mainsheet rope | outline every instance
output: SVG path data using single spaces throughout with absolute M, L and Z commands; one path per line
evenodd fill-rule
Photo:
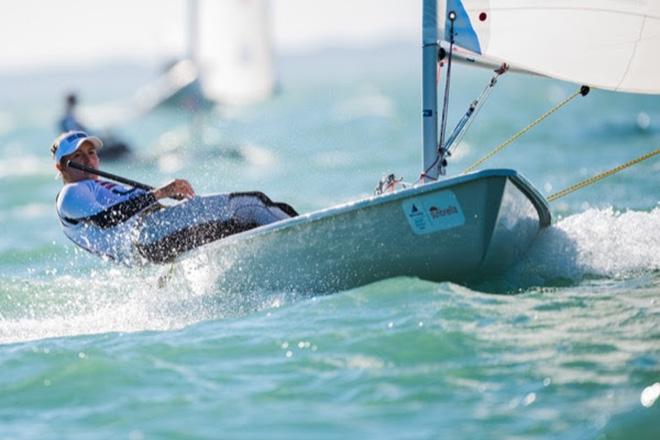
M 589 87 L 585 86 L 581 86 L 577 91 L 556 105 L 538 118 L 527 126 L 499 145 L 490 152 L 463 171 L 462 174 L 465 174 L 475 169 L 480 165 L 504 149 L 528 131 L 533 128 L 545 119 L 567 104 L 579 95 L 586 96 L 589 92 Z
M 464 170 L 461 174 L 465 174 L 475 169 L 480 165 L 501 151 L 531 129 L 558 110 L 567 104 L 579 95 L 585 96 L 589 93 L 590 88 L 586 86 L 582 86 L 576 92 L 569 96 L 549 110 L 527 126 L 499 145 L 486 155 Z M 660 154 L 660 149 L 656 149 L 637 158 L 629 161 L 616 167 L 593 176 L 568 187 L 547 197 L 548 202 L 552 202 L 567 195 L 597 182 L 603 179 L 651 158 Z
M 648 153 L 609 170 L 598 174 L 568 187 L 547 197 L 548 202 L 552 202 L 573 192 L 597 182 L 603 179 L 619 172 L 634 165 L 644 161 L 656 155 L 660 154 L 660 149 L 657 149 Z

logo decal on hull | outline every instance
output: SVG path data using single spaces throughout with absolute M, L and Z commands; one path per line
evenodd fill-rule
M 421 235 L 454 228 L 461 226 L 465 224 L 465 218 L 460 205 L 454 193 L 450 190 L 446 190 L 435 193 L 408 199 L 402 202 L 403 211 L 410 225 L 413 232 L 417 235 Z

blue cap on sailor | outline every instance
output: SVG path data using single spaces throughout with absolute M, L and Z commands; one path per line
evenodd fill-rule
M 57 139 L 55 143 L 57 146 L 54 156 L 55 161 L 58 162 L 64 157 L 73 153 L 86 141 L 91 142 L 99 150 L 103 145 L 102 141 L 97 136 L 90 136 L 86 133 L 82 131 L 70 131 L 63 134 Z

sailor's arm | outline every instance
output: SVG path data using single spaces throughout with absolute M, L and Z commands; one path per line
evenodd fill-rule
M 97 200 L 90 184 L 81 184 L 74 187 L 66 188 L 61 195 L 58 210 L 65 221 L 71 223 L 88 222 L 102 228 L 109 228 L 124 222 L 143 210 L 157 202 L 157 200 L 168 197 L 180 200 L 186 198 L 194 197 L 195 193 L 190 183 L 185 180 L 178 179 L 160 188 L 149 192 L 143 192 L 126 200 L 107 206 L 101 205 Z
M 188 181 L 181 179 L 177 179 L 162 187 L 152 191 L 140 194 L 125 201 L 115 204 L 93 216 L 89 217 L 89 221 L 103 228 L 114 226 L 127 220 L 141 211 L 157 202 L 157 200 L 164 198 L 171 198 L 179 200 L 187 198 L 191 198 L 195 196 L 194 190 Z
M 143 193 L 124 201 L 114 204 L 106 209 L 88 218 L 89 221 L 103 228 L 111 227 L 124 222 L 141 211 L 157 202 L 157 200 L 164 198 L 173 198 L 179 200 L 186 198 L 192 198 L 195 194 L 189 182 L 182 179 L 177 179 L 162 187 L 152 191 Z
M 115 204 L 97 213 L 82 220 L 88 221 L 102 228 L 112 227 L 124 222 L 148 207 L 158 202 L 152 192 L 147 192 Z
M 112 227 L 124 222 L 138 213 L 157 202 L 157 200 L 168 198 L 179 200 L 188 199 L 196 196 L 191 184 L 186 180 L 180 179 L 176 179 L 166 185 L 152 191 L 141 194 L 119 203 L 117 203 L 89 218 L 91 222 L 103 228 Z

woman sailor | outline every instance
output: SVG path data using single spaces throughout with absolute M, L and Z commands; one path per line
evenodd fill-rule
M 156 204 L 158 199 L 167 198 L 181 199 L 194 197 L 195 193 L 189 181 L 177 179 L 160 188 L 150 191 L 134 188 L 99 179 L 96 175 L 66 166 L 69 160 L 98 170 L 99 161 L 96 151 L 104 146 L 98 137 L 90 136 L 81 131 L 70 131 L 59 136 L 51 147 L 51 152 L 56 162 L 55 166 L 61 174 L 64 186 L 56 198 L 56 210 L 64 230 L 65 235 L 77 245 L 91 252 L 122 260 L 132 257 L 132 250 L 126 234 L 134 225 L 136 219 L 135 215 Z
M 162 262 L 171 260 L 181 253 L 226 236 L 297 215 L 289 205 L 273 202 L 261 192 L 223 194 L 197 198 L 190 183 L 182 179 L 177 179 L 162 187 L 150 191 L 128 187 L 112 182 L 99 179 L 97 175 L 68 166 L 69 161 L 94 169 L 100 167 L 97 152 L 103 145 L 100 139 L 80 131 L 71 131 L 58 136 L 51 148 L 57 169 L 61 174 L 64 186 L 56 198 L 56 210 L 66 236 L 77 245 L 90 252 L 128 264 L 138 261 Z M 164 197 L 179 200 L 190 199 L 185 203 L 166 208 L 156 202 Z

